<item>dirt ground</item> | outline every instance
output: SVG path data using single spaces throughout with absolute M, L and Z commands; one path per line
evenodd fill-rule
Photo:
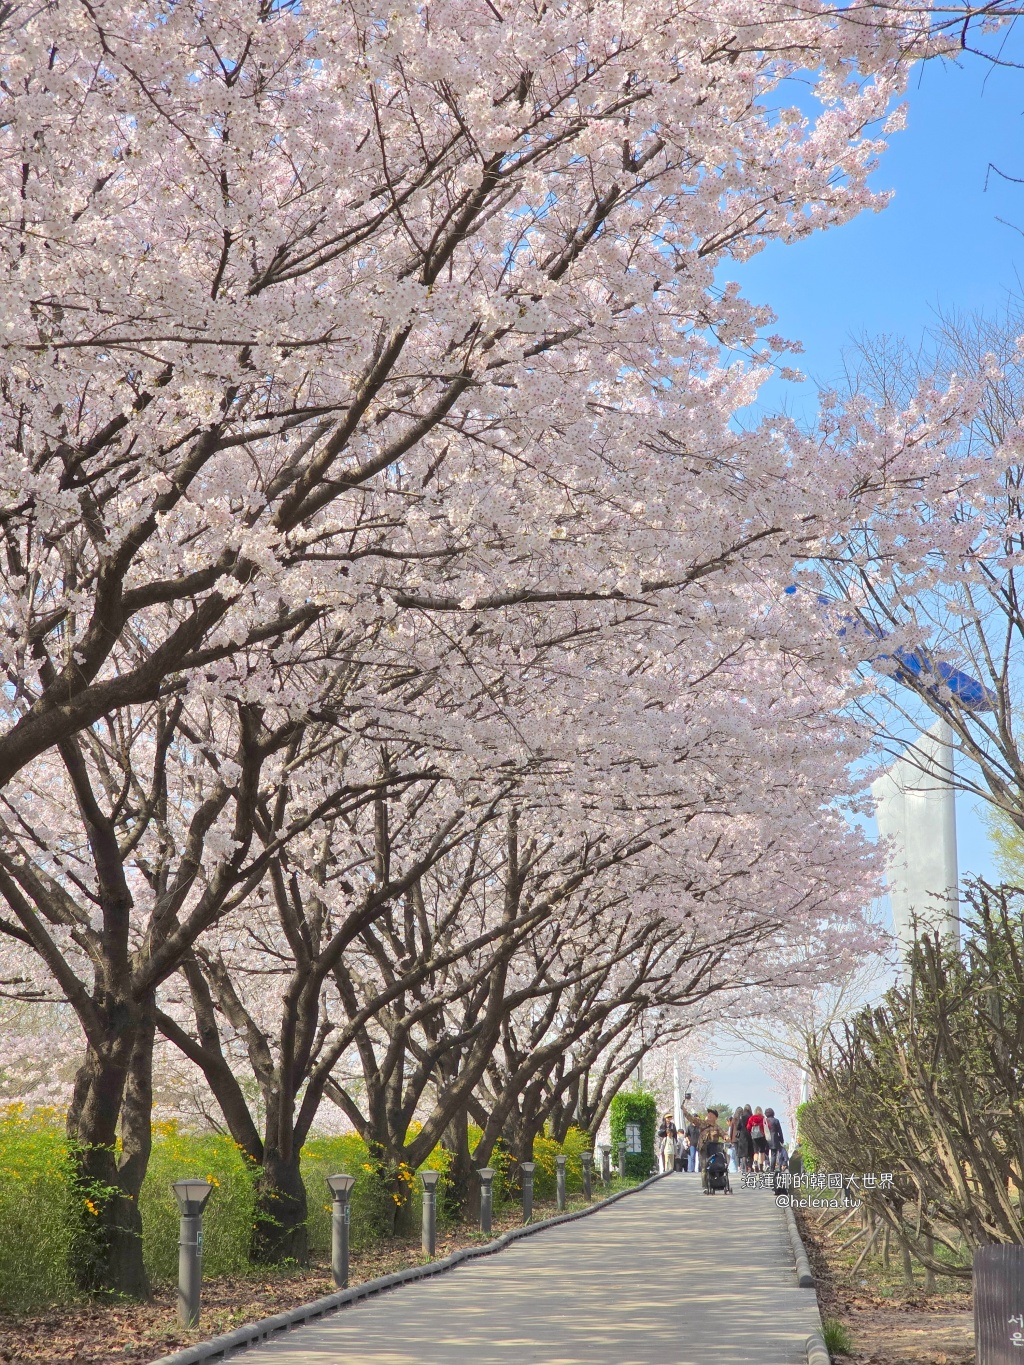
M 0 1362 L 10 1365 L 145 1365 L 173 1351 L 334 1292 L 329 1263 L 322 1261 L 303 1269 L 283 1269 L 207 1281 L 204 1285 L 200 1328 L 186 1333 L 176 1323 L 176 1289 L 171 1286 L 158 1286 L 150 1303 L 101 1304 L 90 1302 L 68 1304 L 23 1318 L 0 1313 Z M 350 1286 L 424 1262 L 417 1237 L 372 1253 L 353 1254 L 350 1263 Z M 438 1234 L 438 1260 L 459 1248 L 491 1240 L 474 1229 L 462 1226 Z M 504 1232 L 522 1222 L 515 1209 L 494 1217 L 494 1233 Z M 557 1212 L 554 1207 L 537 1206 L 535 1215 L 538 1221 Z
M 893 1255 L 890 1270 L 884 1270 L 880 1256 L 872 1256 L 854 1273 L 859 1246 L 843 1253 L 839 1247 L 851 1230 L 847 1228 L 834 1239 L 827 1236 L 819 1219 L 802 1214 L 798 1221 L 816 1277 L 822 1317 L 839 1319 L 851 1332 L 853 1351 L 846 1359 L 853 1365 L 975 1365 L 970 1282 L 940 1276 L 935 1294 L 923 1294 L 923 1273 L 917 1268 L 917 1287 L 912 1291 L 903 1284 L 898 1254 Z

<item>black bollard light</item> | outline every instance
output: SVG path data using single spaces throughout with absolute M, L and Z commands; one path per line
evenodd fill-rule
M 566 1156 L 559 1153 L 556 1157 L 556 1202 L 558 1211 L 564 1211 L 566 1206 Z
M 521 1162 L 520 1167 L 522 1178 L 522 1196 L 523 1224 L 529 1223 L 532 1219 L 533 1205 L 533 1181 L 535 1166 L 535 1162 Z
M 176 1181 L 172 1187 L 180 1209 L 178 1307 L 178 1320 L 182 1327 L 191 1328 L 198 1324 L 200 1315 L 203 1235 L 202 1225 L 204 1209 L 214 1187 L 203 1179 Z
M 478 1174 L 481 1182 L 480 1201 L 480 1229 L 486 1233 L 491 1233 L 492 1229 L 493 1205 L 493 1183 L 495 1172 L 492 1168 L 487 1167 L 478 1169 Z
M 422 1218 L 422 1236 L 421 1243 L 424 1254 L 432 1258 L 436 1251 L 436 1188 L 441 1172 L 432 1170 L 422 1170 L 420 1175 L 424 1188 Z
M 624 1142 L 619 1144 L 618 1153 L 618 1172 L 620 1179 L 626 1180 L 626 1145 Z
M 610 1185 L 611 1181 L 611 1147 L 607 1144 L 601 1144 L 599 1149 L 601 1154 L 601 1176 L 602 1182 L 606 1187 Z
M 332 1272 L 335 1285 L 339 1288 L 347 1288 L 349 1276 L 349 1241 L 351 1205 L 350 1196 L 356 1177 L 346 1174 L 336 1174 L 325 1178 L 332 1197 Z
M 583 1192 L 585 1200 L 589 1203 L 592 1199 L 592 1166 L 593 1152 L 589 1150 L 581 1152 L 581 1159 L 583 1183 Z

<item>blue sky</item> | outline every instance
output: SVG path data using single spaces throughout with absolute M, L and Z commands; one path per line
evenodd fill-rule
M 910 79 L 907 129 L 893 136 L 872 183 L 895 192 L 889 208 L 790 246 L 772 244 L 750 263 L 723 272 L 722 279 L 737 278 L 748 298 L 771 305 L 779 320 L 773 329 L 804 344 L 804 354 L 795 361 L 809 378 L 800 385 L 773 379 L 762 392 L 758 406 L 762 412 L 785 410 L 801 421 L 813 421 L 819 386 L 828 386 L 842 374 L 843 354 L 859 339 L 894 333 L 915 344 L 941 311 L 1002 310 L 1010 294 L 1024 295 L 1024 184 L 1011 184 L 989 169 L 990 162 L 1006 173 L 1024 178 L 1024 72 L 996 68 L 970 56 L 960 64 L 933 62 L 919 66 Z M 710 1087 L 722 1100 L 781 1105 L 754 1056 L 720 1056 Z M 957 798 L 960 872 L 992 873 L 988 843 L 972 797 Z
M 842 373 L 843 352 L 858 339 L 888 333 L 916 341 L 942 310 L 1000 310 L 1010 293 L 1024 293 L 1024 185 L 1011 184 L 989 169 L 990 162 L 1006 173 L 1024 178 L 1024 147 L 1021 140 L 1024 93 L 1023 75 L 968 58 L 961 63 L 922 63 L 911 76 L 906 130 L 895 135 L 873 178 L 874 187 L 895 192 L 890 207 L 792 245 L 772 244 L 750 262 L 722 273 L 739 281 L 748 297 L 771 306 L 778 316 L 777 332 L 802 341 L 806 353 L 796 361 L 809 377 L 802 385 L 775 380 L 762 391 L 760 407 L 767 411 L 783 407 L 798 418 L 813 419 L 819 383 L 827 385 Z

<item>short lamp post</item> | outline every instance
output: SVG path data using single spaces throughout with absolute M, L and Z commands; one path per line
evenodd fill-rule
M 625 1141 L 619 1144 L 618 1153 L 618 1172 L 620 1179 L 625 1180 L 626 1176 L 626 1156 L 627 1154 Z
M 532 1219 L 533 1205 L 533 1182 L 535 1166 L 535 1162 L 521 1162 L 520 1167 L 522 1179 L 522 1198 L 523 1224 L 529 1223 Z
M 583 1184 L 583 1192 L 585 1200 L 589 1203 L 592 1199 L 592 1168 L 593 1152 L 589 1150 L 581 1152 L 581 1157 Z
M 611 1181 L 611 1147 L 605 1143 L 600 1146 L 601 1160 L 601 1175 L 602 1183 L 606 1186 L 610 1185 Z
M 564 1211 L 566 1206 L 566 1156 L 559 1153 L 556 1157 L 556 1202 L 558 1211 Z
M 481 1184 L 480 1197 L 480 1228 L 482 1232 L 490 1234 L 492 1230 L 493 1204 L 493 1182 L 496 1172 L 491 1168 L 487 1167 L 477 1170 Z
M 351 1209 L 350 1197 L 356 1177 L 346 1174 L 336 1174 L 325 1178 L 332 1197 L 332 1272 L 335 1285 L 339 1288 L 348 1288 L 349 1268 L 350 1217 Z
M 172 1187 L 180 1209 L 178 1309 L 178 1321 L 184 1328 L 194 1328 L 198 1323 L 200 1315 L 203 1234 L 202 1223 L 204 1209 L 214 1187 L 203 1179 L 175 1181 Z
M 423 1184 L 422 1233 L 421 1245 L 424 1254 L 430 1258 L 434 1257 L 436 1250 L 436 1188 L 441 1172 L 433 1170 L 422 1170 L 420 1176 Z

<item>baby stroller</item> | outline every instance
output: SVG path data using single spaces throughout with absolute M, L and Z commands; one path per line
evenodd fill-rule
M 704 1194 L 712 1195 L 718 1191 L 731 1193 L 728 1168 L 728 1160 L 720 1142 L 710 1142 L 705 1146 L 702 1180 Z

